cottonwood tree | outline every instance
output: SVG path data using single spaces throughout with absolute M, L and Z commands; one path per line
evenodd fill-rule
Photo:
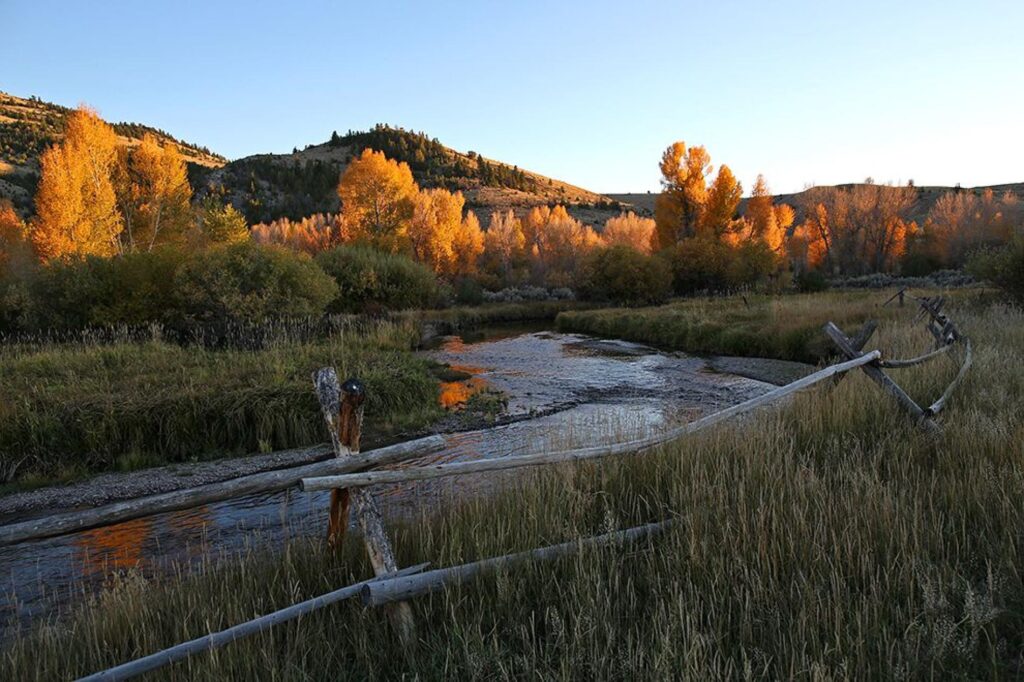
M 775 252 L 780 252 L 786 239 L 787 232 L 794 222 L 795 213 L 792 207 L 786 204 L 775 204 L 773 197 L 764 176 L 759 174 L 755 182 L 751 195 L 746 205 L 745 216 L 749 222 L 751 238 L 762 240 Z
M 570 216 L 563 205 L 551 207 L 544 206 L 532 208 L 523 222 L 523 230 L 536 283 L 548 286 L 568 286 L 572 284 L 573 273 L 577 271 L 585 255 L 592 249 L 602 244 L 600 236 L 592 229 Z
M 473 211 L 468 211 L 460 223 L 453 242 L 454 262 L 451 274 L 472 274 L 477 272 L 477 262 L 484 250 L 484 235 L 477 217 Z
M 609 219 L 606 223 L 601 236 L 607 246 L 626 246 L 644 254 L 650 254 L 654 248 L 655 230 L 655 221 L 649 218 L 640 217 L 631 211 Z
M 408 240 L 414 258 L 432 268 L 435 273 L 449 273 L 453 271 L 456 258 L 454 247 L 456 236 L 460 229 L 464 204 L 464 198 L 461 192 L 452 193 L 444 189 L 428 189 L 415 193 L 413 200 L 413 211 L 407 231 Z
M 731 231 L 738 230 L 740 226 L 735 220 L 736 212 L 742 196 L 742 188 L 728 166 L 722 164 L 715 179 L 705 195 L 705 200 L 700 212 L 700 219 L 698 225 L 698 233 L 719 238 Z
M 1016 196 L 1008 191 L 998 197 L 989 187 L 978 196 L 971 192 L 947 192 L 938 199 L 930 210 L 923 230 L 928 237 L 938 259 L 946 265 L 956 267 L 964 264 L 970 252 L 980 247 L 1001 244 L 1009 240 L 1015 220 L 1019 220 Z
M 222 205 L 210 196 L 204 202 L 202 207 L 198 214 L 198 232 L 197 237 L 203 246 L 242 243 L 250 239 L 249 229 L 244 216 L 230 204 Z
M 514 270 L 523 259 L 525 255 L 526 240 L 523 229 L 522 223 L 515 215 L 511 209 L 505 212 L 492 212 L 488 228 L 484 236 L 484 253 L 485 259 L 490 269 L 500 276 L 502 283 L 506 285 L 512 283 Z
M 185 163 L 175 144 L 169 142 L 161 146 L 154 136 L 147 133 L 135 150 L 121 152 L 113 172 L 115 188 L 124 226 L 120 242 L 123 251 L 152 251 L 156 246 L 184 242 L 194 226 L 190 203 L 192 191 L 188 181 Z
M 657 249 L 668 248 L 685 238 L 695 236 L 700 222 L 707 195 L 706 179 L 711 173 L 710 157 L 703 146 L 688 147 L 680 140 L 668 147 L 664 152 L 659 166 L 662 174 L 662 191 L 656 199 L 655 212 Z
M 0 201 L 0 278 L 19 266 L 26 266 L 31 259 L 30 247 L 26 240 L 27 234 L 25 223 L 14 209 L 10 200 L 4 199 Z
M 352 161 L 341 176 L 337 191 L 342 204 L 341 215 L 346 232 L 353 241 L 365 242 L 377 248 L 393 253 L 406 249 L 409 225 L 412 218 L 418 189 L 408 165 L 387 159 L 384 154 L 366 148 L 358 158 Z
M 286 217 L 267 223 L 261 223 L 253 226 L 250 232 L 252 239 L 258 243 L 282 245 L 292 249 L 314 255 L 332 248 L 347 241 L 347 237 L 340 215 L 328 213 L 317 213 L 295 221 Z
M 46 150 L 40 159 L 41 175 L 36 197 L 36 216 L 30 225 L 30 239 L 37 256 L 42 260 L 46 260 L 88 255 L 110 256 L 118 253 L 122 222 L 111 177 L 117 160 L 117 138 L 112 128 L 98 117 L 95 111 L 83 106 L 68 115 L 63 141 Z

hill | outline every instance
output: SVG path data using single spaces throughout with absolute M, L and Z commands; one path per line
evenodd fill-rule
M 72 109 L 31 97 L 26 99 L 0 91 L 0 198 L 10 198 L 18 209 L 24 213 L 29 213 L 39 174 L 39 158 L 46 148 L 62 139 L 65 119 Z M 204 147 L 177 139 L 165 131 L 138 123 L 120 122 L 111 124 L 118 136 L 121 144 L 134 147 L 148 132 L 162 142 L 174 142 L 180 149 L 183 156 L 192 169 L 217 167 L 226 163 L 226 159 Z
M 334 133 L 328 141 L 293 150 L 292 154 L 261 154 L 243 158 L 204 172 L 197 179 L 197 195 L 214 194 L 235 205 L 251 223 L 265 222 L 282 217 L 297 219 L 314 213 L 338 211 L 339 205 L 335 190 L 339 177 L 350 161 L 367 148 L 384 152 L 388 157 L 408 163 L 418 184 L 427 188 L 441 187 L 465 194 L 467 207 L 475 210 L 485 225 L 492 211 L 512 210 L 522 214 L 534 206 L 555 203 L 564 203 L 577 218 L 598 225 L 619 212 L 618 204 L 606 196 L 502 162 L 487 158 L 474 151 L 459 152 L 422 133 L 379 124 L 371 130 L 340 135 Z

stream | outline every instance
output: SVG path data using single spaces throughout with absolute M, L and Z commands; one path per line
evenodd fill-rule
M 458 380 L 442 382 L 441 401 L 455 412 L 476 395 L 502 393 L 507 401 L 505 416 L 514 421 L 486 432 L 448 433 L 446 451 L 401 466 L 523 454 L 634 439 L 664 430 L 770 390 L 774 385 L 727 372 L 712 359 L 660 352 L 638 344 L 543 331 L 503 331 L 472 340 L 445 336 L 437 347 L 422 353 L 459 371 Z M 151 577 L 236 555 L 258 543 L 261 552 L 279 549 L 287 539 L 324 533 L 329 493 L 308 494 L 286 491 L 247 497 L 0 549 L 0 628 L 7 631 L 41 616 L 51 616 L 131 568 Z M 509 471 L 499 475 L 476 475 L 373 488 L 384 516 L 391 518 L 411 518 L 493 490 L 517 474 Z M 773 361 L 745 360 L 743 366 L 762 365 L 770 376 Z

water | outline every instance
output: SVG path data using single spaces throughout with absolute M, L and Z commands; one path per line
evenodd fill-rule
M 633 439 L 672 427 L 770 390 L 770 384 L 711 370 L 705 359 L 677 354 L 663 354 L 638 344 L 547 332 L 504 333 L 471 342 L 451 336 L 426 354 L 472 376 L 443 385 L 442 400 L 457 410 L 473 393 L 486 390 L 502 391 L 508 396 L 507 416 L 521 419 L 486 432 L 454 433 L 446 436 L 448 448 L 442 453 L 403 465 L 517 455 Z M 230 557 L 258 540 L 261 551 L 280 546 L 289 538 L 321 534 L 325 531 L 328 493 L 285 492 L 245 497 L 189 510 L 153 516 L 99 529 L 0 549 L 0 577 L 4 582 L 0 624 L 28 623 L 33 618 L 50 613 L 90 592 L 121 571 L 135 569 L 157 576 L 177 565 L 193 566 L 212 557 Z M 479 475 L 373 488 L 382 511 L 387 518 L 413 517 L 489 491 L 518 474 L 511 472 L 498 475 Z

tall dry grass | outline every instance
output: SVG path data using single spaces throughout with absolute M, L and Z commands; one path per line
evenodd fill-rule
M 554 564 L 534 565 L 414 601 L 419 641 L 404 648 L 382 612 L 347 603 L 167 669 L 157 679 L 501 679 L 746 678 L 855 679 L 1014 678 L 1024 674 L 1024 583 L 1021 572 L 1024 519 L 1024 376 L 1020 363 L 1024 342 L 1024 313 L 1003 307 L 962 301 L 953 312 L 975 344 L 975 366 L 942 419 L 946 436 L 936 443 L 919 431 L 862 374 L 804 393 L 785 404 L 640 457 L 534 472 L 506 494 L 450 509 L 426 510 L 423 520 L 393 529 L 401 565 L 427 560 L 443 566 L 667 517 L 681 521 L 673 531 L 628 549 L 589 551 Z M 130 575 L 59 622 L 42 625 L 10 644 L 2 658 L 9 679 L 58 679 L 91 672 L 346 584 L 369 573 L 357 539 L 351 538 L 339 554 L 315 542 L 296 542 L 279 557 L 261 556 L 258 543 L 244 560 L 154 584 Z M 891 357 L 921 352 L 930 339 L 907 315 L 882 323 L 873 343 Z M 899 382 L 922 403 L 938 394 L 956 371 L 952 362 L 942 357 L 923 367 L 900 371 Z

